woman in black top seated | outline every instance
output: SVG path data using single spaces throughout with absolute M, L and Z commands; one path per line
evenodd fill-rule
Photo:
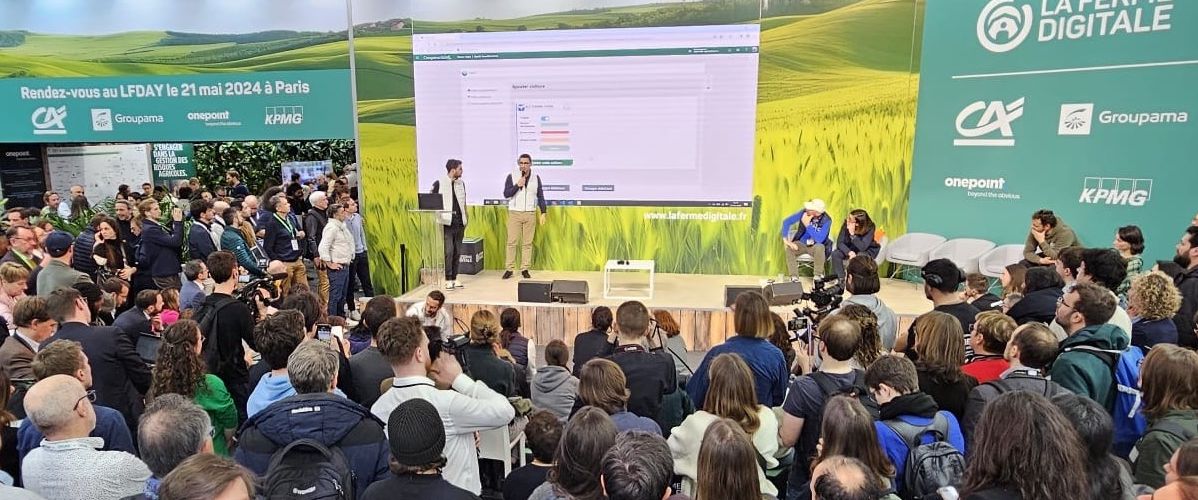
M 500 359 L 496 352 L 499 334 L 501 330 L 500 324 L 494 313 L 488 310 L 480 310 L 471 317 L 469 334 L 470 343 L 463 348 L 466 362 L 465 369 L 471 378 L 484 382 L 491 390 L 508 397 L 516 395 L 516 383 L 513 363 Z
M 867 255 L 875 260 L 880 250 L 880 245 L 875 238 L 876 226 L 866 211 L 861 209 L 851 211 L 839 233 L 830 259 L 835 273 L 840 279 L 844 280 L 846 262 L 857 255 Z
M 1055 318 L 1057 301 L 1063 294 L 1063 281 L 1053 268 L 1047 267 L 1037 267 L 1028 270 L 1024 280 L 1023 297 L 1007 311 L 1007 315 L 1013 318 L 1020 325 L 1033 322 L 1051 323 Z

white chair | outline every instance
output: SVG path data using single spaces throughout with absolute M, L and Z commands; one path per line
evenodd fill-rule
M 979 260 L 981 256 L 995 247 L 995 243 L 987 240 L 968 238 L 959 238 L 944 242 L 928 253 L 928 261 L 943 258 L 951 260 L 966 273 L 975 273 L 979 271 Z
M 895 271 L 891 273 L 891 277 L 898 275 L 904 266 L 921 268 L 930 260 L 928 256 L 930 251 L 946 241 L 946 237 L 928 233 L 906 233 L 887 245 L 884 260 L 896 265 Z
M 889 236 L 883 236 L 879 243 L 880 246 L 878 255 L 875 259 L 876 264 L 880 266 L 884 263 L 886 258 L 886 253 L 888 248 Z
M 978 263 L 980 273 L 988 277 L 997 279 L 1001 278 L 1007 266 L 1020 262 L 1023 258 L 1024 245 L 1020 244 L 1009 244 L 995 247 L 981 256 Z
M 511 474 L 512 468 L 512 460 L 513 448 L 519 452 L 519 463 L 521 467 L 526 465 L 527 460 L 524 451 L 526 437 L 522 430 L 515 438 L 510 435 L 510 427 L 506 425 L 480 432 L 479 439 L 479 458 L 501 461 L 504 465 L 504 478 Z

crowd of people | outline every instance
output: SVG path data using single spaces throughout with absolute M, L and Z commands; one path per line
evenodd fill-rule
M 709 349 L 693 370 L 681 326 L 671 313 L 633 301 L 592 310 L 590 331 L 540 347 L 524 331 L 518 309 L 483 309 L 458 322 L 438 289 L 408 307 L 370 287 L 361 217 L 346 183 L 334 177 L 273 187 L 254 197 L 231 171 L 221 190 L 184 186 L 175 193 L 119 190 L 112 214 L 96 214 L 79 236 L 46 226 L 45 209 L 12 209 L 6 214 L 8 247 L 0 264 L 0 317 L 8 333 L 0 348 L 0 441 L 0 497 L 18 499 L 226 499 L 319 497 L 544 500 L 907 499 L 1194 498 L 1198 489 L 1198 341 L 1198 225 L 1185 230 L 1171 261 L 1146 266 L 1143 236 L 1135 226 L 1119 228 L 1112 248 L 1083 248 L 1061 219 L 1046 210 L 1034 214 L 1025 261 L 1009 266 L 997 286 L 940 258 L 921 268 L 923 291 L 934 307 L 902 330 L 899 317 L 881 300 L 874 225 L 863 211 L 852 212 L 842 233 L 847 251 L 828 243 L 831 220 L 816 199 L 782 228 L 791 255 L 812 254 L 820 273 L 828 256 L 846 285 L 844 303 L 796 330 L 758 292 L 741 293 L 732 305 L 736 335 Z M 482 449 L 493 435 L 525 437 L 531 462 L 509 472 Z M 67 216 L 89 214 L 83 189 L 72 188 Z M 62 210 L 62 196 L 47 193 L 48 210 Z

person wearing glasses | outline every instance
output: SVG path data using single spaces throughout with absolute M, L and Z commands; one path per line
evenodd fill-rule
M 78 291 L 72 288 L 64 288 L 51 292 L 47 299 L 47 309 L 51 317 L 59 323 L 59 329 L 49 340 L 72 340 L 80 343 L 84 352 L 92 364 L 97 402 L 121 412 L 130 431 L 136 432 L 138 417 L 136 407 L 151 385 L 151 371 L 138 354 L 130 338 L 114 327 L 100 327 L 90 326 L 92 316 L 88 304 Z
M 45 498 L 120 498 L 140 494 L 151 474 L 147 466 L 134 455 L 121 451 L 101 451 L 103 440 L 89 436 L 96 425 L 97 418 L 92 403 L 96 393 L 86 390 L 80 381 L 68 375 L 54 375 L 38 382 L 30 388 L 24 402 L 29 419 L 46 435 L 42 445 L 28 454 L 21 465 L 25 488 Z
M 543 225 L 546 220 L 547 207 L 540 178 L 531 172 L 532 158 L 527 154 L 521 154 L 518 159 L 518 169 L 509 174 L 505 180 L 504 195 L 508 202 L 507 242 L 504 279 L 509 279 L 514 275 L 517 245 L 521 252 L 521 276 L 526 279 L 531 279 L 529 269 L 532 259 L 532 243 L 537 223 Z M 536 213 L 539 208 L 539 219 Z
M 96 392 L 92 388 L 93 381 L 91 367 L 79 343 L 71 341 L 54 341 L 42 347 L 35 356 L 36 368 L 33 372 L 35 380 L 43 380 L 56 375 L 65 375 L 76 378 L 93 398 Z M 95 425 L 90 434 L 91 437 L 103 439 L 102 451 L 123 451 L 136 454 L 132 436 L 122 414 L 117 410 L 98 404 L 92 404 L 95 415 Z M 19 460 L 23 460 L 29 452 L 41 446 L 45 437 L 28 417 L 22 421 L 17 433 L 17 447 Z
M 1076 394 L 1087 397 L 1101 404 L 1109 411 L 1113 409 L 1115 397 L 1115 387 L 1112 370 L 1105 360 L 1084 349 L 1069 349 L 1082 346 L 1104 350 L 1122 351 L 1129 346 L 1129 334 L 1116 325 L 1107 323 L 1117 307 L 1117 298 L 1106 289 L 1096 284 L 1080 282 L 1058 301 L 1055 320 L 1069 335 L 1060 343 L 1061 353 L 1052 366 L 1050 374 L 1053 381 Z

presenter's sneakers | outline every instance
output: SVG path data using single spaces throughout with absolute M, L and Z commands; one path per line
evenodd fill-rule
M 455 288 L 460 289 L 464 288 L 464 286 L 460 281 L 456 280 L 453 281 Z
M 503 274 L 502 279 L 510 279 L 513 275 L 513 271 L 509 270 L 508 270 Z
M 446 280 L 444 286 L 445 290 L 453 290 L 455 287 L 455 282 L 450 280 Z
M 522 269 L 521 274 L 524 279 L 531 279 L 531 276 L 528 270 L 523 270 Z

